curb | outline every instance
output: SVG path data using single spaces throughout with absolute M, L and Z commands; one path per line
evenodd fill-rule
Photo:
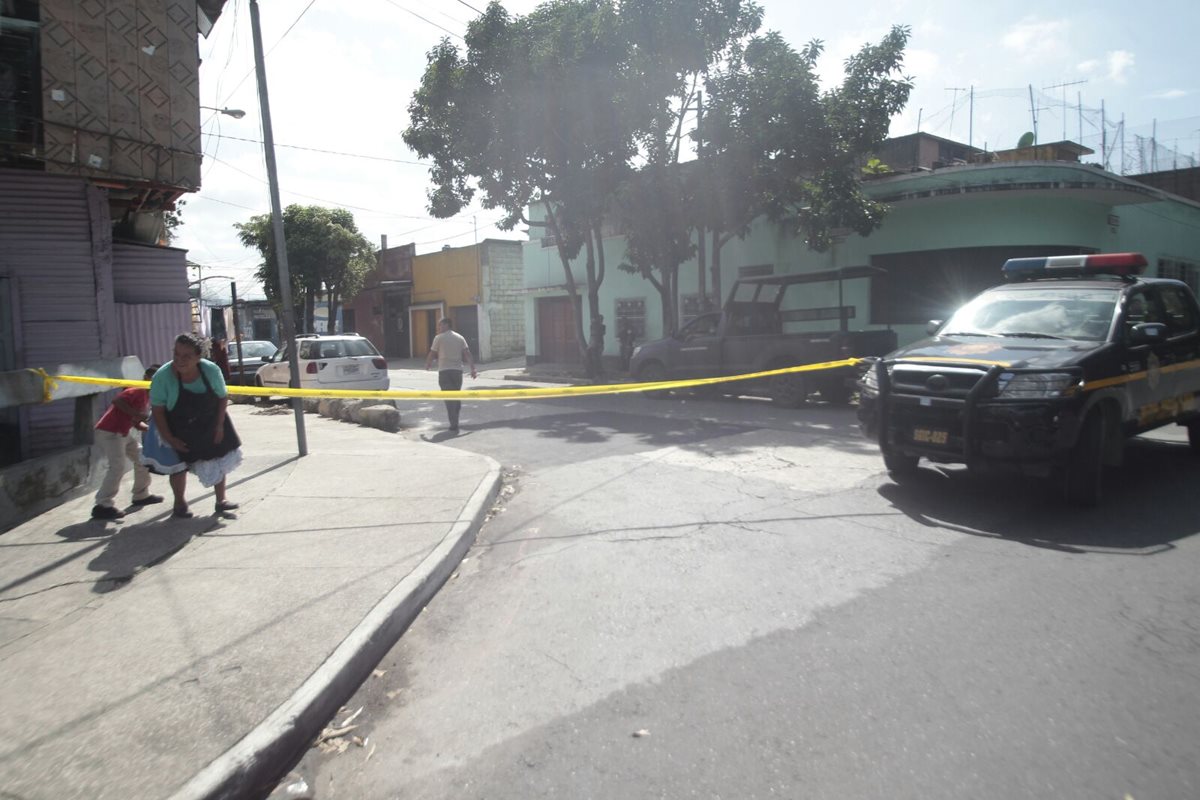
M 436 548 L 410 573 L 382 598 L 292 695 L 232 747 L 204 767 L 170 796 L 170 800 L 228 800 L 265 797 L 308 747 L 330 717 L 349 699 L 455 570 L 472 544 L 500 487 L 501 467 L 494 459 L 484 456 L 490 467 L 464 506 L 463 518 L 453 526 Z

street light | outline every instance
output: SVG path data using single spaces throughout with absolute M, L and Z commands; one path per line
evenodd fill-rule
M 223 115 L 229 116 L 235 119 L 242 119 L 245 115 L 246 111 L 239 109 L 221 108 L 211 107 L 200 105 L 199 108 L 203 110 L 211 110 Z

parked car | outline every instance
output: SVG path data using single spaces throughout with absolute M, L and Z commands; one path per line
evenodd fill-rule
M 970 468 L 1001 467 L 1040 477 L 1058 476 L 1068 501 L 1089 507 L 1101 501 L 1103 468 L 1121 464 L 1125 438 L 1171 423 L 1186 426 L 1192 451 L 1200 452 L 1200 306 L 1185 282 L 1140 276 L 1148 261 L 1137 253 L 1009 259 L 1002 270 L 1007 283 L 988 290 L 967 303 L 946 322 L 930 322 L 929 337 L 877 360 L 862 378 L 858 415 L 865 434 L 879 443 L 886 468 L 897 480 L 916 470 L 920 458 L 941 463 L 966 463 Z
M 305 334 L 296 337 L 295 341 L 299 362 L 300 388 L 311 389 L 359 390 L 387 390 L 390 384 L 385 359 L 368 339 L 356 334 L 331 335 Z M 268 387 L 289 387 L 289 349 L 286 344 L 263 366 L 258 370 L 255 381 L 257 386 Z
M 236 385 L 253 385 L 258 369 L 270 361 L 278 349 L 271 341 L 244 340 L 240 343 L 229 343 L 228 356 L 230 375 L 228 383 Z M 242 359 L 239 364 L 239 348 Z

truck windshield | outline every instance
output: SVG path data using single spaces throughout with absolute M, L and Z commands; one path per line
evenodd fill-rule
M 1119 294 L 1118 290 L 1063 287 L 1040 289 L 996 289 L 983 293 L 958 310 L 942 329 L 942 335 L 966 335 L 1069 339 L 1088 341 L 1103 341 L 1110 329 Z

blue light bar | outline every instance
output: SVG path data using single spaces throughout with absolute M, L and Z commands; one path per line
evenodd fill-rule
M 1005 279 L 1011 281 L 1041 278 L 1055 278 L 1104 274 L 1108 275 L 1127 276 L 1140 274 L 1147 265 L 1145 257 L 1138 253 L 1117 253 L 1111 254 L 1075 255 L 1008 259 L 1001 270 Z

